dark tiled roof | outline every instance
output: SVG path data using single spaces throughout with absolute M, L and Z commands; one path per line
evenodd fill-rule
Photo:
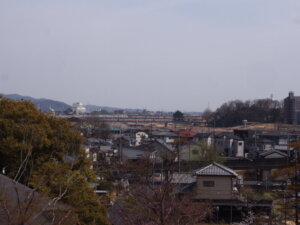
M 168 144 L 161 140 L 156 140 L 156 142 L 160 144 L 166 148 L 168 150 L 172 152 L 173 152 L 173 150 L 172 146 Z
M 288 155 L 287 154 L 277 150 L 268 150 L 270 151 L 265 151 L 261 153 L 260 152 L 260 156 L 265 157 L 274 153 L 282 155 L 284 157 L 288 157 Z
M 152 136 L 160 136 L 173 137 L 177 137 L 178 135 L 176 133 L 168 131 L 153 131 L 152 134 Z
M 76 218 L 73 213 L 68 215 L 68 211 L 72 208 L 68 206 L 59 202 L 58 203 L 39 194 L 34 190 L 7 177 L 1 174 L 0 175 L 0 192 L 2 199 L 3 203 L 7 204 L 8 207 L 7 210 L 13 220 L 19 216 L 18 207 L 25 208 L 28 208 L 24 216 L 28 219 L 22 224 L 27 225 L 37 225 L 42 224 L 44 225 L 57 224 L 60 219 L 63 224 L 76 224 Z M 4 225 L 8 224 L 7 217 L 6 213 L 0 209 L 0 224 Z M 48 217 L 55 211 L 59 211 L 62 213 L 56 213 L 56 217 L 52 224 L 52 216 Z
M 276 131 L 268 131 L 270 132 L 266 132 L 262 134 L 261 135 L 261 136 L 272 137 L 284 137 L 295 136 L 295 134 L 290 133 L 286 132 Z
M 230 139 L 238 140 L 242 140 L 239 136 L 235 135 L 232 133 L 218 133 L 220 134 L 216 134 L 215 137 L 218 138 L 225 138 L 223 137 Z
M 213 163 L 205 167 L 203 167 L 199 169 L 194 171 L 194 174 L 198 176 L 236 176 L 234 177 L 238 176 L 238 174 L 234 172 L 234 171 L 227 167 L 221 165 L 217 163 Z
M 268 144 L 272 144 L 275 142 L 271 140 L 266 138 L 261 138 L 263 139 L 258 139 L 257 142 L 260 143 Z
M 205 138 L 213 137 L 213 134 L 211 133 L 199 133 L 195 135 L 195 137 L 204 138 Z

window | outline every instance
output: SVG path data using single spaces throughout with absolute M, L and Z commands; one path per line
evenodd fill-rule
M 203 181 L 203 187 L 214 187 L 215 186 L 215 182 L 213 181 Z

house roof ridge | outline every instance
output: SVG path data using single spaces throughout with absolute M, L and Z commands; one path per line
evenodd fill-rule
M 222 165 L 215 162 L 211 163 L 217 166 L 222 169 L 226 170 L 227 172 L 231 173 L 236 176 L 238 176 L 238 174 L 234 171 L 231 169 L 227 167 Z
M 213 171 L 215 172 L 215 174 L 211 173 L 212 174 L 206 174 L 209 175 L 218 175 L 225 176 L 226 174 L 224 172 L 225 172 L 232 176 L 238 176 L 238 174 L 234 171 L 227 167 L 219 164 L 215 162 L 212 162 L 212 163 L 204 167 L 198 169 L 193 172 L 196 175 L 201 175 L 202 172 L 208 169 L 213 166 L 217 167 L 219 169 L 225 171 L 222 173 L 224 174 L 218 173 L 220 174 L 217 174 L 217 171 Z

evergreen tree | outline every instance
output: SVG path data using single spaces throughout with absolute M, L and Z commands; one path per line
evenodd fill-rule
M 68 121 L 41 113 L 31 102 L 25 101 L 16 101 L 4 98 L 0 98 L 0 169 L 8 176 L 45 194 L 49 197 L 62 196 L 61 200 L 65 203 L 73 207 L 78 216 L 80 224 L 108 224 L 105 208 L 94 193 L 89 183 L 95 179 L 93 173 L 88 166 L 90 165 L 82 146 L 83 139 L 81 136 Z

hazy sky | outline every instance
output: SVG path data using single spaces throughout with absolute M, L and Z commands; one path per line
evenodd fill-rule
M 273 94 L 275 99 L 283 99 L 291 89 L 300 96 L 300 0 L 105 0 L 0 0 L 0 92 L 7 94 L 11 93 L 56 99 L 71 103 L 77 101 L 92 104 L 123 107 L 146 108 L 150 110 L 165 110 L 202 111 L 209 105 L 213 110 L 227 100 L 265 98 Z

